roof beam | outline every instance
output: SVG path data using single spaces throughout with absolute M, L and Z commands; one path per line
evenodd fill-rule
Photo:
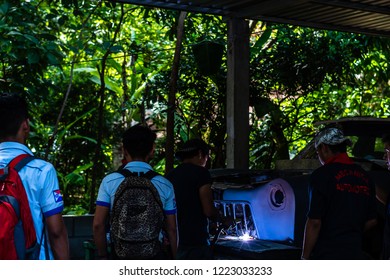
M 347 1 L 331 0 L 332 1 L 326 0 L 316 0 L 312 2 L 322 4 L 328 6 L 332 6 L 362 11 L 369 12 L 377 13 L 381 14 L 390 15 L 390 10 L 389 6 L 380 6 L 378 5 L 374 6 L 369 4 L 365 4 L 358 2 Z
M 156 7 L 166 9 L 180 10 L 198 13 L 204 13 L 209 14 L 222 15 L 227 16 L 231 14 L 230 10 L 225 10 L 212 5 L 203 6 L 197 5 L 198 3 L 194 5 L 188 1 L 172 1 L 166 2 L 168 1 L 140 0 L 113 0 L 114 2 L 118 2 L 131 4 L 152 7 Z
M 287 8 L 290 6 L 296 5 L 304 3 L 311 2 L 310 0 L 269 0 L 267 1 L 262 1 L 259 3 L 253 4 L 246 8 L 240 8 L 238 13 L 235 13 L 235 16 L 241 17 L 250 18 L 257 15 L 264 15 L 277 11 L 282 8 Z
M 264 21 L 279 23 L 285 24 L 289 24 L 297 26 L 302 26 L 320 29 L 331 30 L 335 30 L 343 32 L 349 32 L 358 33 L 375 36 L 390 37 L 390 31 L 370 29 L 368 28 L 363 28 L 345 25 L 344 26 L 340 25 L 335 25 L 324 23 L 311 22 L 292 19 L 272 17 L 264 17 L 262 16 L 257 19 Z
M 232 0 L 112 0 L 110 1 L 167 9 L 183 10 L 196 13 L 202 13 L 218 15 L 230 18 L 250 19 L 296 25 L 315 28 L 335 30 L 346 32 L 353 32 L 376 36 L 386 37 L 390 37 L 390 25 L 385 23 L 390 14 L 390 7 L 385 0 L 323 0 L 244 0 L 240 1 Z M 361 13 L 361 18 L 371 18 L 360 23 L 355 21 L 348 22 L 350 15 L 356 13 Z M 328 16 L 321 13 L 322 8 L 326 14 L 331 14 L 333 10 L 337 21 Z M 314 13 L 319 13 L 319 17 L 310 17 Z M 345 19 L 339 16 L 340 13 L 346 15 Z

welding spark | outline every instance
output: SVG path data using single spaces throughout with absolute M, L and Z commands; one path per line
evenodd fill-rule
M 246 241 L 251 239 L 251 236 L 247 233 L 246 233 L 239 237 L 241 240 Z

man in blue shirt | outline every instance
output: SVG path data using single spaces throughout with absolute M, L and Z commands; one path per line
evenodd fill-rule
M 27 164 L 19 173 L 28 198 L 38 242 L 42 241 L 39 259 L 69 259 L 69 248 L 67 232 L 62 215 L 64 205 L 60 191 L 56 171 L 52 164 L 40 159 L 34 159 Z M 25 145 L 30 131 L 27 103 L 20 94 L 14 94 L 2 93 L 0 96 L 0 168 L 4 168 L 12 159 L 21 154 L 26 154 L 33 155 L 32 151 Z
M 156 135 L 149 127 L 136 125 L 125 131 L 122 139 L 124 154 L 127 164 L 123 167 L 131 172 L 144 173 L 154 169 L 148 163 L 153 156 L 154 152 Z M 115 172 L 106 176 L 102 181 L 100 186 L 96 203 L 96 207 L 93 225 L 94 239 L 100 259 L 108 259 L 106 231 L 106 226 L 108 218 L 113 206 L 115 194 L 119 186 L 125 178 L 122 174 Z M 176 257 L 177 243 L 176 206 L 174 191 L 172 184 L 162 176 L 155 176 L 151 181 L 159 193 L 161 200 L 165 217 L 165 227 L 170 247 L 170 253 L 172 258 Z

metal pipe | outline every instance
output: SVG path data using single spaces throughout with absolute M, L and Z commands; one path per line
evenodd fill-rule
M 244 224 L 246 232 L 248 231 L 247 219 L 246 214 L 246 206 L 243 202 L 241 205 L 243 210 L 243 216 Z
M 234 203 L 232 203 L 233 213 L 233 218 L 235 222 L 236 220 L 236 204 Z M 235 225 L 235 233 L 238 237 L 238 226 L 236 222 Z

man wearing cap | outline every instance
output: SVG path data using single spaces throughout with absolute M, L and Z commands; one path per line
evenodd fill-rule
M 375 186 L 368 174 L 347 155 L 347 147 L 352 144 L 351 140 L 345 137 L 342 131 L 337 128 L 326 128 L 317 134 L 315 138 L 315 147 L 322 166 L 313 172 L 310 179 L 310 203 L 305 230 L 302 253 L 302 259 L 367 259 L 362 249 L 363 232 L 376 224 Z

